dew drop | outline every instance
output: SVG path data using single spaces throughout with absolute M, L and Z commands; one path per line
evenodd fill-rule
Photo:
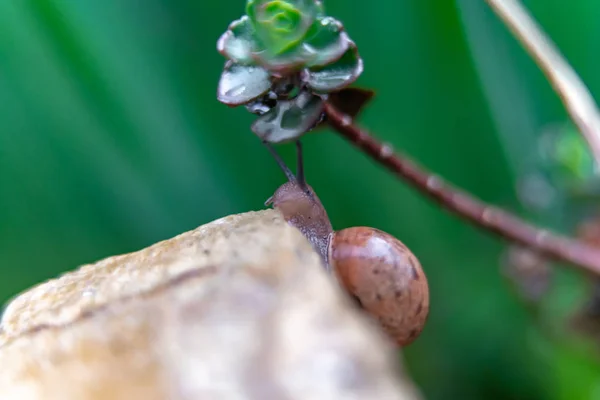
M 305 43 L 303 43 L 302 46 L 303 50 L 307 53 L 308 56 L 316 55 L 318 52 L 312 45 Z
M 228 96 L 235 97 L 242 95 L 245 91 L 246 89 L 246 85 L 242 84 L 240 84 L 238 85 L 233 87 L 228 90 L 227 90 L 225 94 Z
M 220 96 L 224 102 L 231 104 L 243 104 L 264 94 L 268 91 L 271 85 L 268 72 L 261 68 L 237 65 L 233 65 L 223 73 L 219 86 L 219 90 Z

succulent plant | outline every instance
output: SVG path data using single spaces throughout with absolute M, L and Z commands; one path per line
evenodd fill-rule
M 597 175 L 596 167 L 593 156 L 587 144 L 580 133 L 575 129 L 568 129 L 564 134 L 557 138 L 556 146 L 553 154 L 559 166 L 564 170 L 564 174 L 571 175 L 575 181 L 582 182 L 591 179 Z
M 558 187 L 563 191 L 569 192 L 574 191 L 588 191 L 593 188 L 594 192 L 598 192 L 599 176 L 598 167 L 588 146 L 583 137 L 574 125 L 567 123 L 551 130 L 544 135 L 540 143 L 541 154 L 543 162 L 553 184 Z
M 320 0 L 247 0 L 246 15 L 232 23 L 218 41 L 217 48 L 227 59 L 218 87 L 218 100 L 232 107 L 246 105 L 250 111 L 260 115 L 259 119 L 253 124 L 252 130 L 262 138 L 275 143 L 293 140 L 312 128 L 322 120 L 323 96 L 342 90 L 354 82 L 363 71 L 363 64 L 355 44 L 348 36 L 340 22 L 326 15 Z

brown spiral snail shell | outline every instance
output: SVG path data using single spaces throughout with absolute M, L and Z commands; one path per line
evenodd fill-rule
M 429 290 L 427 278 L 416 256 L 398 239 L 378 229 L 367 227 L 353 227 L 334 232 L 326 211 L 313 189 L 304 181 L 301 142 L 297 142 L 298 168 L 297 175 L 293 174 L 270 145 L 265 144 L 287 176 L 288 182 L 279 187 L 273 196 L 266 202 L 281 212 L 287 222 L 301 231 L 321 256 L 328 271 L 334 274 L 340 284 L 350 295 L 354 297 L 364 310 L 376 319 L 385 332 L 400 346 L 405 346 L 411 343 L 421 334 L 429 313 Z

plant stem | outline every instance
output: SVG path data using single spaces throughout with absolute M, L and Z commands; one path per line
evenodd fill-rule
M 517 39 L 521 42 L 543 72 L 562 101 L 571 118 L 589 145 L 597 165 L 600 165 L 600 114 L 592 96 L 587 88 L 548 36 L 543 31 L 518 0 L 486 0 L 489 5 L 502 20 Z
M 412 185 L 416 189 L 437 201 L 441 206 L 480 227 L 500 235 L 509 240 L 534 249 L 550 258 L 565 261 L 595 275 L 600 275 L 600 249 L 581 242 L 534 226 L 503 210 L 486 204 L 467 193 L 446 183 L 439 177 L 430 173 L 405 156 L 396 152 L 388 145 L 380 142 L 355 124 L 351 117 L 340 112 L 331 103 L 325 101 L 325 111 L 329 123 L 337 132 L 377 162 L 389 169 L 398 177 Z

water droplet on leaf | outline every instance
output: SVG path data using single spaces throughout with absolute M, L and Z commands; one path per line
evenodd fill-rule
M 218 90 L 218 100 L 231 106 L 245 104 L 263 95 L 268 92 L 271 86 L 270 75 L 265 69 L 257 66 L 249 66 L 230 63 L 225 66 L 220 80 Z

